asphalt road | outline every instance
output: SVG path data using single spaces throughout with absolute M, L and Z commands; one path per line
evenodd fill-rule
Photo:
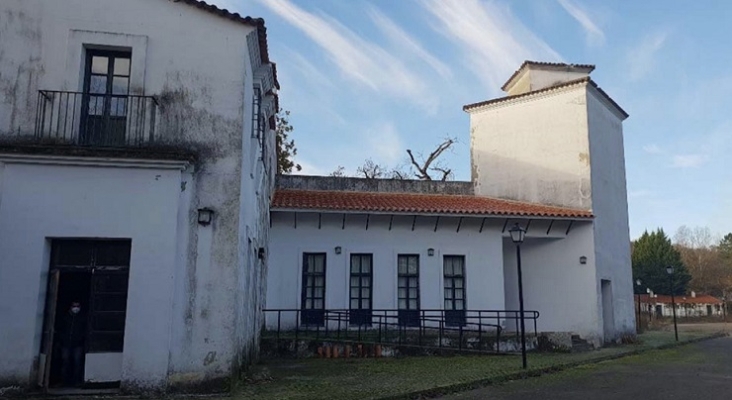
M 663 400 L 676 399 L 732 399 L 732 338 L 726 337 L 684 346 L 678 348 L 652 352 L 613 361 L 592 365 L 531 379 L 509 382 L 504 384 L 452 395 L 443 399 L 450 399 L 543 400 L 561 399 L 566 400 L 580 399 L 584 400 L 623 399 Z

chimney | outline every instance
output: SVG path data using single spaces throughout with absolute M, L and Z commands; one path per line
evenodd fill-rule
M 509 79 L 503 86 L 502 90 L 510 96 L 523 94 L 528 92 L 535 91 L 562 84 L 567 82 L 589 77 L 589 74 L 596 68 L 592 65 L 555 63 L 530 61 L 526 60 L 521 66 Z

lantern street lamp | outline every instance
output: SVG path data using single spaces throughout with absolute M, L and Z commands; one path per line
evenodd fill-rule
M 667 266 L 666 271 L 669 276 L 669 284 L 672 302 L 672 308 L 674 327 L 675 336 L 675 340 L 678 341 L 678 335 L 677 322 L 675 302 L 674 291 L 674 270 L 673 266 Z
M 640 295 L 641 291 L 641 285 L 642 283 L 640 279 L 637 279 L 635 283 L 636 283 L 637 289 L 636 291 L 637 295 L 637 303 L 638 301 L 637 310 L 638 310 L 637 317 L 637 333 L 641 333 L 641 299 Z
M 525 238 L 526 230 L 521 227 L 517 222 L 509 231 L 512 241 L 516 245 L 517 269 L 518 274 L 519 306 L 520 320 L 521 338 L 522 360 L 522 365 L 523 369 L 527 369 L 526 348 L 525 328 L 524 313 L 524 305 L 522 280 L 521 257 L 520 247 Z

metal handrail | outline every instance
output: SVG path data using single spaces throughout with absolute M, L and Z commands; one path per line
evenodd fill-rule
M 513 321 L 516 327 L 516 336 L 518 340 L 520 312 L 515 310 L 463 310 L 449 318 L 451 310 L 433 309 L 414 310 L 418 318 L 406 322 L 398 309 L 379 309 L 367 310 L 367 323 L 354 323 L 354 313 L 363 313 L 365 310 L 336 309 L 320 310 L 281 309 L 265 309 L 265 316 L 276 314 L 276 328 L 265 330 L 265 336 L 274 337 L 279 342 L 285 332 L 293 334 L 296 342 L 301 338 L 312 338 L 316 340 L 355 341 L 361 342 L 365 340 L 379 344 L 400 345 L 416 345 L 408 340 L 407 333 L 416 334 L 417 341 L 416 346 L 423 347 L 456 348 L 462 351 L 464 339 L 472 336 L 481 341 L 484 336 L 495 332 L 495 352 L 500 352 L 500 336 L 505 329 L 501 322 Z M 524 310 L 524 319 L 532 320 L 535 337 L 537 333 L 538 311 Z M 317 318 L 317 323 L 312 323 L 312 315 L 303 322 L 303 314 L 313 312 L 322 313 L 322 317 Z M 437 334 L 438 346 L 431 346 L 424 341 L 431 335 Z M 291 321 L 294 316 L 294 323 L 286 323 L 283 330 L 283 314 Z M 452 335 L 458 338 L 456 347 L 451 339 Z M 272 321 L 267 318 L 266 327 L 272 327 Z
M 155 96 L 120 94 L 101 94 L 73 91 L 39 90 L 35 121 L 35 136 L 40 142 L 97 147 L 125 147 L 138 146 L 154 142 L 158 139 L 155 135 L 159 102 Z

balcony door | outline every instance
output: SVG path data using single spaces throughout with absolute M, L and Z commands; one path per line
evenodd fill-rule
M 82 114 L 80 136 L 80 143 L 95 146 L 118 146 L 124 144 L 126 136 L 131 53 L 129 52 L 87 49 L 82 106 Z

